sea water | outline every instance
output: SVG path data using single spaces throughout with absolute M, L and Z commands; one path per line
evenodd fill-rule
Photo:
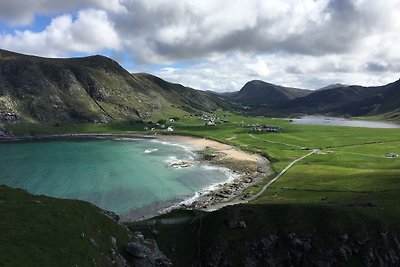
M 382 121 L 373 121 L 355 120 L 343 118 L 336 117 L 318 116 L 303 116 L 305 117 L 292 119 L 294 124 L 314 125 L 337 126 L 357 127 L 374 128 L 400 128 L 400 125 Z
M 223 182 L 229 179 L 229 174 L 225 169 L 207 166 L 195 162 L 196 154 L 182 145 L 151 140 L 69 140 L 67 141 L 50 141 L 7 143 L 0 144 L 0 183 L 12 187 L 25 189 L 30 193 L 70 199 L 78 199 L 88 201 L 104 209 L 109 210 L 121 215 L 131 213 L 152 203 L 171 203 L 193 198 L 196 193 L 214 184 Z M 170 167 L 171 163 L 188 162 L 195 163 L 188 167 L 182 168 Z

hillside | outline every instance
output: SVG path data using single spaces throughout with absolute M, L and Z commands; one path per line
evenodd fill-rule
M 83 201 L 58 199 L 42 196 L 36 196 L 19 189 L 14 189 L 0 185 L 0 211 L 2 215 L 0 222 L 0 250 L 1 266 L 119 266 L 112 259 L 112 249 L 117 252 L 118 258 L 121 252 L 125 257 L 124 247 L 128 244 L 130 231 L 119 225 L 113 220 L 102 214 L 101 210 L 93 205 Z M 115 243 L 111 240 L 113 236 Z
M 292 113 L 323 114 L 331 113 L 340 115 L 361 116 L 366 116 L 384 114 L 396 113 L 400 108 L 400 80 L 383 86 L 370 87 L 354 86 L 343 87 L 343 86 L 329 89 L 316 91 L 304 97 L 298 98 L 276 106 L 275 108 L 283 112 Z
M 132 75 L 116 62 L 106 57 L 100 56 L 93 56 L 80 58 L 54 59 L 31 56 L 0 50 L 0 121 L 7 123 L 18 121 L 54 123 L 65 122 L 107 122 L 119 120 L 142 119 L 156 117 L 160 114 L 169 114 L 174 115 L 189 112 L 209 111 L 219 108 L 229 108 L 229 104 L 219 99 L 215 99 L 202 92 L 176 84 L 172 84 L 150 75 L 144 74 L 136 74 Z
M 222 96 L 229 100 L 240 103 L 246 105 L 265 105 L 269 106 L 274 105 L 288 101 L 296 98 L 305 96 L 311 93 L 311 91 L 301 89 L 285 87 L 267 83 L 263 81 L 258 80 L 254 80 L 245 84 L 241 90 L 237 92 L 224 94 Z

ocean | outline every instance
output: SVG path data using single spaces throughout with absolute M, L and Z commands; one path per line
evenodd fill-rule
M 180 144 L 155 140 L 129 140 L 125 139 L 117 140 L 95 140 L 67 140 L 6 143 L 0 143 L 0 183 L 15 188 L 22 188 L 33 194 L 39 194 L 61 198 L 85 200 L 107 210 L 112 211 L 120 215 L 133 214 L 138 210 L 146 209 L 148 213 L 154 212 L 161 207 L 193 199 L 196 193 L 211 187 L 216 184 L 227 181 L 232 178 L 228 169 L 206 165 L 196 160 L 197 156 L 191 149 Z M 190 162 L 190 166 L 181 168 L 177 165 L 170 166 L 182 162 Z

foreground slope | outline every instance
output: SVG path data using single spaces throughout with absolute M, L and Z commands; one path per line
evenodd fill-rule
M 1 215 L 0 222 L 0 266 L 118 266 L 113 260 L 111 248 L 124 254 L 124 248 L 128 242 L 130 233 L 127 229 L 119 225 L 114 221 L 103 214 L 101 210 L 93 205 L 82 201 L 57 199 L 43 196 L 35 196 L 21 190 L 0 186 L 0 211 Z M 113 244 L 112 238 L 117 242 Z
M 106 122 L 118 120 L 141 119 L 153 117 L 159 114 L 171 113 L 172 115 L 187 112 L 210 111 L 214 109 L 223 107 L 228 108 L 230 104 L 209 96 L 200 91 L 169 83 L 152 76 L 142 74 L 132 75 L 124 69 L 116 62 L 106 57 L 100 56 L 93 56 L 81 58 L 59 59 L 44 58 L 24 55 L 3 50 L 0 50 L 0 121 L 7 122 L 23 121 L 28 122 Z

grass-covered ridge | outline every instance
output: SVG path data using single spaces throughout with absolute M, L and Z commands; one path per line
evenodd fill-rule
M 0 256 L 1 260 L 0 266 L 101 266 L 118 266 L 112 263 L 112 237 L 116 238 L 118 250 L 123 253 L 125 247 L 129 239 L 129 231 L 104 215 L 100 209 L 91 204 L 76 200 L 65 200 L 33 195 L 21 190 L 0 186 Z

